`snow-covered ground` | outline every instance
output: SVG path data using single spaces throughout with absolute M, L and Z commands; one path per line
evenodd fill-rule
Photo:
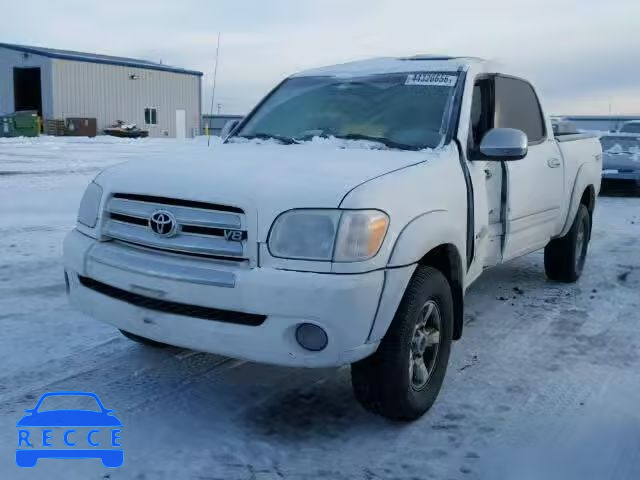
M 45 478 L 84 479 L 355 479 L 640 479 L 640 197 L 599 198 L 590 253 L 583 278 L 575 286 L 546 282 L 540 252 L 488 272 L 468 291 L 465 336 L 455 344 L 445 384 L 436 405 L 422 420 L 409 424 L 392 423 L 364 412 L 352 397 L 348 368 L 316 370 L 289 369 L 265 366 L 172 348 L 157 351 L 132 343 L 111 328 L 73 311 L 66 303 L 60 255 L 63 236 L 74 225 L 77 205 L 85 186 L 101 167 L 155 152 L 175 152 L 177 158 L 188 150 L 211 156 L 204 139 L 179 143 L 171 140 L 61 139 L 0 140 L 0 479 Z M 17 440 L 16 422 L 44 392 L 61 390 L 93 391 L 123 422 L 124 467 L 106 470 L 98 460 L 41 460 L 35 469 L 18 469 L 13 461 Z

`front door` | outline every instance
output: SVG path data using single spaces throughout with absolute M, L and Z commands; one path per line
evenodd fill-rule
M 483 160 L 479 150 L 480 143 L 485 134 L 493 127 L 493 77 L 479 77 L 474 83 L 468 140 L 467 158 L 472 161 L 468 164 L 473 183 L 474 196 L 475 228 L 474 248 L 477 264 L 471 274 L 479 275 L 484 268 L 493 266 L 501 261 L 504 229 L 502 215 L 502 162 Z
M 495 103 L 494 127 L 499 128 L 515 128 L 526 132 L 529 142 L 529 152 L 523 160 L 504 162 L 504 172 L 506 180 L 503 184 L 507 191 L 502 193 L 506 201 L 504 224 L 505 230 L 502 256 L 504 261 L 536 250 L 545 246 L 551 237 L 560 211 L 563 187 L 563 169 L 562 160 L 552 132 L 547 132 L 546 125 L 538 99 L 531 85 L 525 81 L 511 77 L 495 76 L 494 81 Z

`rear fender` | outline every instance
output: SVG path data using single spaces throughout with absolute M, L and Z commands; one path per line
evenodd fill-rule
M 600 188 L 600 173 L 596 169 L 597 164 L 593 163 L 583 163 L 578 170 L 571 193 L 569 209 L 562 229 L 556 238 L 565 236 L 571 228 L 574 219 L 576 215 L 583 195 L 586 189 L 590 186 L 594 187 L 596 198 Z M 597 178 L 599 180 L 594 184 L 593 178 Z

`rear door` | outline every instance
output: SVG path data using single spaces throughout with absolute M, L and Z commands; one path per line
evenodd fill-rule
M 517 78 L 498 75 L 494 77 L 494 94 L 495 100 L 494 128 L 513 128 L 525 131 L 529 141 L 528 155 L 522 160 L 503 162 L 504 183 L 506 204 L 504 221 L 505 233 L 502 256 L 504 261 L 543 248 L 554 233 L 555 224 L 560 212 L 563 188 L 563 160 L 552 133 L 547 131 L 546 124 L 538 98 L 532 86 L 527 82 Z

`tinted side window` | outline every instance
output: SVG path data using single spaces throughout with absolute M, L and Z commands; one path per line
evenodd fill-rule
M 531 144 L 542 141 L 545 136 L 545 128 L 541 109 L 533 88 L 526 82 L 516 79 L 497 76 L 495 80 L 495 128 L 514 128 L 519 129 L 526 133 Z
M 471 111 L 471 132 L 469 145 L 472 150 L 477 150 L 484 135 L 493 127 L 492 116 L 492 112 L 490 96 L 490 80 L 486 79 L 482 79 L 477 81 L 474 86 L 473 93 Z

